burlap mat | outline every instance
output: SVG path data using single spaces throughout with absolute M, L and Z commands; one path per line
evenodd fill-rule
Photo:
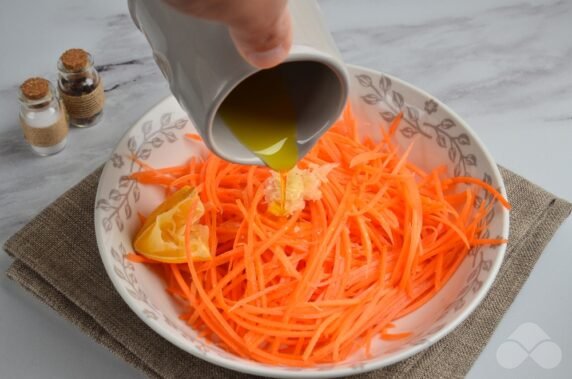
M 16 259 L 6 274 L 16 281 L 96 340 L 151 377 L 162 378 L 246 378 L 251 376 L 226 370 L 200 360 L 172 345 L 147 327 L 125 304 L 108 279 L 98 253 L 93 223 L 94 201 L 100 170 L 97 170 L 62 196 L 6 242 L 5 250 Z M 490 292 L 474 313 L 460 326 L 445 338 L 428 349 L 404 361 L 386 368 L 356 377 L 363 378 L 461 378 L 468 372 L 522 286 L 542 251 L 559 226 L 571 212 L 572 204 L 556 197 L 508 170 L 502 169 L 509 199 L 512 204 L 510 238 L 506 259 Z

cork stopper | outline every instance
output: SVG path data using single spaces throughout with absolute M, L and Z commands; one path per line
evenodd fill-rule
M 31 100 L 37 100 L 41 99 L 45 97 L 49 94 L 50 89 L 49 85 L 49 81 L 43 78 L 39 77 L 34 77 L 25 81 L 20 87 L 23 96 Z
M 60 60 L 64 68 L 69 71 L 74 72 L 78 72 L 83 70 L 89 63 L 89 54 L 85 50 L 77 48 L 73 48 L 66 51 L 61 55 Z

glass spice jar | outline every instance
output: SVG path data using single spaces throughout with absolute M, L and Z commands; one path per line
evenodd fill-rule
M 58 62 L 58 69 L 59 73 L 58 86 L 61 97 L 65 105 L 69 118 L 69 123 L 77 127 L 89 127 L 98 123 L 102 117 L 105 98 L 101 78 L 94 66 L 93 57 L 87 52 L 81 49 L 69 49 L 62 54 Z
M 55 154 L 63 150 L 67 143 L 68 127 L 68 123 L 65 112 L 54 88 L 50 82 L 43 78 L 36 77 L 26 80 L 20 87 L 20 92 L 19 96 L 20 106 L 20 124 L 22 128 L 26 139 L 30 145 L 33 151 L 40 155 L 45 156 Z

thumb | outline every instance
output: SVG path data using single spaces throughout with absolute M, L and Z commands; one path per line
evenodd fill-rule
M 290 15 L 287 9 L 284 7 L 274 20 L 264 20 L 264 14 L 260 15 L 260 20 L 254 19 L 249 22 L 240 22 L 229 26 L 231 36 L 238 50 L 245 60 L 255 67 L 262 68 L 269 68 L 277 65 L 283 61 L 288 55 L 292 42 L 292 31 Z

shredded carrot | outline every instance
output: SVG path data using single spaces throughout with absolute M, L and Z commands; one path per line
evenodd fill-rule
M 465 183 L 474 184 L 482 187 L 506 208 L 510 209 L 511 207 L 508 201 L 493 187 L 489 184 L 482 180 L 476 178 L 470 177 L 455 177 L 446 180 L 445 183 L 450 184 Z
M 398 114 L 386 129 L 382 128 L 380 141 L 359 137 L 357 122 L 348 107 L 343 115 L 298 165 L 302 168 L 315 164 L 337 163 L 321 186 L 321 199 L 307 202 L 305 208 L 288 217 L 276 216 L 269 212 L 263 196 L 264 183 L 272 175 L 268 168 L 233 164 L 208 153 L 201 157 L 193 157 L 184 165 L 156 169 L 136 160 L 142 170 L 130 176 L 141 183 L 161 186 L 168 192 L 189 185 L 196 186 L 206 212 L 199 222 L 210 229 L 209 242 L 212 259 L 206 262 L 193 262 L 189 245 L 191 212 L 185 230 L 187 264 L 170 264 L 157 262 L 134 253 L 127 254 L 127 259 L 139 263 L 153 263 L 164 279 L 168 293 L 187 304 L 180 316 L 205 339 L 239 356 L 270 364 L 305 367 L 323 363 L 340 362 L 361 348 L 370 355 L 373 338 L 390 341 L 416 337 L 407 331 L 389 333 L 396 320 L 416 310 L 432 298 L 451 278 L 472 247 L 507 243 L 506 239 L 485 237 L 488 216 L 495 202 L 476 200 L 486 197 L 509 209 L 510 205 L 494 187 L 482 180 L 470 177 L 445 178 L 445 167 L 425 171 L 406 160 L 413 145 L 400 152 L 392 140 L 404 115 Z M 202 141 L 197 134 L 186 134 L 191 141 Z
M 189 133 L 184 135 L 184 136 L 190 140 L 197 141 L 202 141 L 202 137 L 199 135 L 195 133 Z
M 397 340 L 404 339 L 411 336 L 411 332 L 397 333 L 392 334 L 383 332 L 381 335 L 382 338 L 386 340 Z
M 139 254 L 133 253 L 128 253 L 126 256 L 127 259 L 132 262 L 137 263 L 158 263 L 157 261 L 147 258 Z
M 141 225 L 145 224 L 146 218 L 142 213 L 138 212 L 137 211 L 137 215 Z

